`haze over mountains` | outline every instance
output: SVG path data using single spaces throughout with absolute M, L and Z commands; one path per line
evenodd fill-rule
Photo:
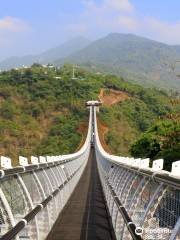
M 0 69 L 8 69 L 18 67 L 20 67 L 24 65 L 29 66 L 36 62 L 43 64 L 53 63 L 56 60 L 60 58 L 64 58 L 81 49 L 86 47 L 87 46 L 91 43 L 87 38 L 81 37 L 77 37 L 62 44 L 54 48 L 52 48 L 40 54 L 34 55 L 27 55 L 22 57 L 18 57 L 14 56 L 6 59 L 4 61 L 0 62 Z
M 176 75 L 172 68 L 177 60 L 180 59 L 180 46 L 172 46 L 147 39 L 130 34 L 118 34 L 114 33 L 116 34 L 111 34 L 104 38 L 98 40 L 92 43 L 85 48 L 73 54 L 63 61 L 70 62 L 75 62 L 79 64 L 82 64 L 90 68 L 95 68 L 98 70 L 115 73 L 129 79 L 137 82 L 144 85 L 153 86 L 170 89 L 171 88 L 176 89 L 176 88 L 180 89 L 180 79 Z M 61 63 L 62 60 L 58 60 L 55 64 Z
M 0 68 L 3 69 L 15 67 L 15 66 L 30 65 L 34 62 L 44 63 L 43 64 L 51 62 L 59 66 L 65 63 L 74 63 L 82 65 L 94 71 L 99 71 L 108 72 L 119 75 L 147 86 L 152 86 L 169 89 L 176 89 L 180 90 L 180 78 L 177 77 L 174 68 L 176 61 L 180 59 L 180 46 L 172 46 L 130 34 L 125 34 L 113 33 L 101 39 L 92 42 L 84 38 L 78 38 L 68 42 L 56 48 L 47 51 L 41 54 L 34 56 L 26 56 L 22 58 L 16 58 L 16 57 L 8 59 L 0 63 Z

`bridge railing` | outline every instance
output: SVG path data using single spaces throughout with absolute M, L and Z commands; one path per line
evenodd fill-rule
M 20 157 L 21 166 L 14 168 L 0 169 L 0 234 L 1 240 L 7 240 L 14 239 L 18 240 L 22 239 L 41 240 L 46 238 L 57 218 L 70 197 L 82 174 L 87 162 L 89 155 L 91 142 L 92 112 L 90 109 L 89 127 L 87 137 L 84 145 L 78 152 L 68 155 L 60 156 L 38 157 L 40 158 L 32 157 L 32 162 L 37 164 L 27 165 L 27 159 Z M 9 159 L 1 158 L 2 162 Z
M 93 115 L 94 121 L 94 140 L 96 155 L 100 177 L 110 215 L 117 240 L 136 239 L 146 239 L 155 240 L 153 239 L 171 240 L 180 239 L 180 178 L 177 171 L 171 173 L 166 171 L 160 170 L 162 166 L 157 166 L 159 161 L 155 161 L 153 168 L 149 168 L 149 160 L 137 159 L 120 157 L 111 155 L 105 152 L 101 145 L 99 138 L 96 117 L 96 108 L 94 107 Z

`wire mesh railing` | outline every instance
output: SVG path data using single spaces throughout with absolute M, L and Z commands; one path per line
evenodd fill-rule
M 157 239 L 166 240 L 180 240 L 180 173 L 178 169 L 179 162 L 173 163 L 172 172 L 163 171 L 163 159 L 154 161 L 153 168 L 149 168 L 149 159 L 137 159 L 114 156 L 106 153 L 102 147 L 99 138 L 96 117 L 96 108 L 93 106 L 94 132 L 94 142 L 96 155 L 100 177 L 106 200 L 117 240 L 142 239 L 153 240 Z
M 88 160 L 91 143 L 92 112 L 90 109 L 89 126 L 86 140 L 82 148 L 77 152 L 73 154 L 61 156 L 35 157 L 31 159 L 34 164 L 28 165 L 27 159 L 23 157 L 20 157 L 20 162 L 21 166 L 13 168 L 11 168 L 10 159 L 4 158 L 1 159 L 3 163 L 4 168 L 0 170 L 0 240 L 9 240 L 14 239 L 18 240 L 23 239 L 38 240 L 42 240 L 46 238 L 57 218 L 67 202 L 76 186 L 83 172 Z
M 63 208 L 67 202 L 76 186 L 85 168 L 89 155 L 91 143 L 94 145 L 100 178 L 108 210 L 117 240 L 142 239 L 180 240 L 180 191 L 179 162 L 173 163 L 172 172 L 163 171 L 163 160 L 158 160 L 153 162 L 153 167 L 149 169 L 149 159 L 137 159 L 114 156 L 105 152 L 101 145 L 98 135 L 96 116 L 96 106 L 97 102 L 89 102 L 90 111 L 89 126 L 88 133 L 85 144 L 77 153 L 63 156 L 31 157 L 32 164 L 28 165 L 26 158 L 20 157 L 20 166 L 12 169 L 9 159 L 2 158 L 4 169 L 0 170 L 0 240 L 20 239 L 41 240 L 45 239 Z

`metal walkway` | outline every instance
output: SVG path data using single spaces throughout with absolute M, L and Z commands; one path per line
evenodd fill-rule
M 163 171 L 163 159 L 155 160 L 153 162 L 152 168 L 149 167 L 149 159 L 136 159 L 127 157 L 110 155 L 103 148 L 99 139 L 96 116 L 96 110 L 95 103 L 88 102 L 90 109 L 88 133 L 85 143 L 78 152 L 66 155 L 48 156 L 31 156 L 31 163 L 30 165 L 27 158 L 20 156 L 19 161 L 20 166 L 13 168 L 11 164 L 11 159 L 6 157 L 0 157 L 0 195 L 0 240 L 20 240 L 24 239 L 37 240 L 111 240 L 115 238 L 125 240 L 155 240 L 159 239 L 168 240 L 180 240 L 180 161 L 172 163 L 172 172 Z M 94 149 L 90 148 L 93 143 Z
M 113 239 L 113 231 L 110 223 L 107 211 L 100 181 L 98 173 L 94 150 L 91 150 L 90 156 L 85 170 L 78 184 L 66 206 L 62 212 L 59 216 L 47 239 L 48 240 L 96 240 L 109 240 Z

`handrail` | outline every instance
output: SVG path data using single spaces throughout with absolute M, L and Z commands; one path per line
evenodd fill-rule
M 68 180 L 67 180 L 52 192 L 44 201 L 40 203 L 30 212 L 22 219 L 9 231 L 1 237 L 1 240 L 7 240 L 14 239 L 14 237 L 16 237 L 18 233 L 20 233 L 29 222 L 34 219 L 37 214 L 43 209 L 46 208 L 46 207 L 51 200 L 58 194 L 60 190 L 62 190 L 64 186 L 68 184 L 73 177 L 78 171 L 80 168 L 77 171 L 72 174 Z
M 144 168 L 136 167 L 126 164 L 119 163 L 117 160 L 113 160 L 113 157 L 108 157 L 108 160 L 114 164 L 121 167 L 141 175 L 144 176 L 150 177 L 151 178 L 158 182 L 161 182 L 175 188 L 180 189 L 180 178 L 176 176 L 171 175 L 171 173 L 167 171 L 162 170 L 158 171 L 154 171 L 150 168 Z
M 130 161 L 133 158 L 127 158 L 127 162 L 122 163 L 121 161 L 121 157 L 119 156 L 112 155 L 108 153 L 104 150 L 102 146 L 99 138 L 96 120 L 96 109 L 94 106 L 95 122 L 95 133 L 97 146 L 98 150 L 104 158 L 108 159 L 112 164 L 115 164 L 132 171 L 145 176 L 151 177 L 155 180 L 161 182 L 162 182 L 171 186 L 173 186 L 179 189 L 180 189 L 180 176 L 175 176 L 171 174 L 173 173 L 163 170 L 155 171 L 151 168 L 150 167 L 144 168 L 133 166 L 132 165 Z
M 153 229 L 151 221 L 155 221 L 160 230 L 158 231 L 162 231 L 165 229 L 161 236 L 171 235 L 171 229 L 175 229 L 175 224 L 178 222 L 178 217 L 180 213 L 180 200 L 178 196 L 180 188 L 180 177 L 176 176 L 169 172 L 161 170 L 157 171 L 147 166 L 141 168 L 139 158 L 138 160 L 130 158 L 124 158 L 106 153 L 102 146 L 99 137 L 96 116 L 96 108 L 94 105 L 93 110 L 94 142 L 97 162 L 101 181 L 105 194 L 114 229 L 116 236 L 122 239 L 128 234 L 127 229 L 128 229 L 132 239 L 147 239 L 151 236 L 150 240 L 158 238 L 157 234 Z M 138 162 L 137 166 L 133 166 L 133 162 Z M 119 217 L 119 213 L 123 219 L 123 222 Z M 180 223 L 177 227 L 176 228 L 180 228 Z M 161 237 L 161 239 L 170 239 Z M 178 234 L 176 229 L 176 237 Z M 154 235 L 152 239 L 152 231 Z M 118 223 L 121 222 L 121 227 Z
M 180 200 L 178 197 L 180 186 L 180 178 L 166 171 L 161 170 L 157 171 L 148 167 L 141 167 L 141 165 L 132 165 L 137 159 L 119 157 L 111 155 L 105 152 L 100 142 L 96 118 L 96 106 L 91 105 L 90 110 L 88 131 L 85 143 L 79 151 L 75 153 L 61 156 L 53 156 L 49 157 L 51 162 L 33 164 L 0 170 L 0 206 L 2 209 L 0 212 L 0 218 L 6 223 L 1 238 L 3 240 L 19 239 L 21 237 L 32 236 L 32 239 L 40 240 L 45 238 L 49 232 L 57 217 L 67 202 L 78 182 L 86 166 L 89 155 L 91 143 L 94 144 L 99 174 L 105 198 L 115 233 L 118 238 L 125 239 L 129 237 L 135 240 L 146 239 L 146 235 L 150 233 L 157 238 L 156 232 L 153 232 L 152 221 L 154 221 L 161 231 L 164 229 L 173 232 L 168 234 L 171 238 L 178 235 L 178 230 L 180 226 L 178 219 L 178 215 L 180 212 Z M 163 236 L 166 236 L 167 232 L 165 232 Z
M 49 233 L 50 229 L 46 228 L 44 232 L 38 227 L 38 222 L 43 220 L 38 218 L 39 214 L 46 214 L 49 220 L 50 226 L 54 223 L 56 219 L 53 215 L 58 214 L 67 202 L 79 180 L 87 163 L 90 151 L 92 127 L 92 110 L 90 108 L 88 133 L 84 144 L 78 152 L 71 154 L 60 156 L 50 157 L 55 159 L 55 161 L 43 163 L 33 164 L 26 166 L 19 166 L 14 168 L 4 169 L 0 169 L 0 181 L 3 194 L 4 191 L 4 196 L 2 204 L 2 209 L 0 212 L 0 219 L 3 218 L 1 211 L 5 212 L 4 220 L 9 228 L 2 236 L 0 235 L 2 240 L 10 240 L 15 238 L 19 239 L 19 236 L 24 236 L 23 234 L 35 235 L 34 239 L 41 240 Z M 8 219 L 9 217 L 7 213 L 6 208 L 10 209 L 13 208 L 13 203 L 9 194 L 13 194 L 15 198 L 17 193 L 11 192 L 10 188 L 7 193 L 7 184 L 14 184 L 17 191 L 27 208 L 25 212 L 26 214 L 22 216 L 20 220 L 16 220 L 18 216 L 13 212 L 10 213 L 13 218 L 14 224 L 10 226 Z M 53 204 L 57 211 L 50 217 L 51 212 L 49 208 Z M 37 195 L 41 193 L 42 197 L 38 200 L 34 199 L 34 194 Z M 33 193 L 31 195 L 31 183 L 37 189 L 33 189 Z M 19 211 L 23 211 L 23 206 L 19 206 Z M 43 219 L 45 225 L 47 223 L 47 219 Z M 28 233 L 23 233 L 26 228 Z M 0 205 L 2 200 L 0 195 Z M 38 236 L 43 235 L 43 238 Z M 54 178 L 52 180 L 52 173 Z M 59 205 L 58 210 L 56 207 Z M 52 221 L 52 216 L 54 220 Z
M 129 216 L 125 208 L 122 204 L 119 198 L 117 198 L 117 196 L 112 186 L 108 181 L 106 178 L 107 183 L 106 183 L 110 191 L 114 201 L 125 222 L 128 229 L 131 235 L 134 240 L 142 240 L 141 236 L 136 235 L 135 230 L 136 230 L 136 226 L 132 221 L 132 220 Z
M 116 194 L 112 186 L 108 180 L 108 178 L 104 172 L 103 173 L 102 167 L 100 163 L 100 161 L 98 161 L 98 169 L 100 174 L 101 184 L 104 185 L 105 193 L 106 198 L 107 196 L 107 189 L 108 189 L 113 200 L 117 207 L 119 212 L 124 220 L 124 222 L 126 225 L 133 240 L 142 240 L 141 236 L 138 236 L 135 231 L 136 230 L 136 226 L 132 221 L 125 208 L 122 204 L 120 200 Z M 93 107 L 93 115 L 94 125 L 93 123 L 94 129 L 94 136 L 96 156 L 98 160 L 98 152 L 100 153 L 101 157 L 110 161 L 112 161 L 110 159 L 111 155 L 105 152 L 100 142 L 99 137 L 97 125 L 96 114 L 96 109 L 97 108 Z
M 77 152 L 70 154 L 57 156 L 62 160 L 57 160 L 50 162 L 35 164 L 31 164 L 27 166 L 19 166 L 12 168 L 4 169 L 0 169 L 0 180 L 5 177 L 7 176 L 14 175 L 20 173 L 26 172 L 34 170 L 38 170 L 40 168 L 47 168 L 56 165 L 58 165 L 66 163 L 69 161 L 72 161 L 81 156 L 87 149 L 88 148 L 91 137 L 91 133 L 92 123 L 91 125 L 92 119 L 91 121 L 92 115 L 92 110 L 90 109 L 89 121 L 88 130 L 87 136 L 85 142 L 81 148 Z

